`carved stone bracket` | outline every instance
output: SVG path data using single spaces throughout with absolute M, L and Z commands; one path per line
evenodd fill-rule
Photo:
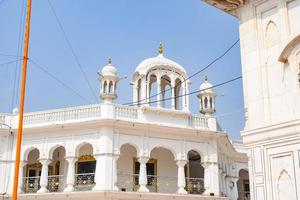
M 209 4 L 222 10 L 231 14 L 235 15 L 234 11 L 240 6 L 245 4 L 245 0 L 202 0 Z

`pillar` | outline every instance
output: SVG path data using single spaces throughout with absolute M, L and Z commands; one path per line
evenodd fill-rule
M 159 107 L 160 109 L 161 105 L 161 99 L 162 95 L 161 86 L 161 77 L 157 75 L 156 74 L 157 80 L 157 107 Z
M 201 164 L 204 168 L 204 187 L 205 189 L 204 194 L 209 195 L 211 191 L 210 184 L 210 171 L 209 166 L 210 164 L 206 162 L 205 163 L 201 163 Z
M 66 160 L 68 163 L 67 178 L 66 182 L 67 186 L 64 190 L 65 192 L 69 192 L 74 191 L 75 177 L 75 166 L 76 158 L 74 157 L 67 157 Z
M 18 193 L 22 193 L 23 192 L 22 188 L 23 190 L 24 179 L 23 181 L 24 171 L 24 167 L 26 166 L 27 162 L 23 161 L 21 161 L 20 164 L 19 174 L 18 189 Z
M 102 174 L 103 172 L 101 170 L 101 164 L 104 164 L 100 162 L 101 156 L 102 155 L 94 155 L 94 156 L 96 160 L 95 176 L 94 179 L 95 183 L 95 187 L 94 185 L 93 190 L 101 190 L 101 187 L 100 182 L 101 178 L 103 178 Z
M 177 181 L 178 188 L 177 193 L 182 194 L 187 194 L 187 191 L 183 188 L 185 188 L 186 184 L 185 174 L 184 167 L 187 163 L 187 160 L 177 160 L 176 165 L 177 163 L 178 169 L 178 183 Z
M 176 93 L 175 89 L 176 91 L 175 84 L 175 80 L 172 76 L 171 81 L 171 97 L 172 97 L 171 101 L 172 109 L 175 109 L 175 102 L 176 104 L 175 97 L 175 91 Z
M 140 157 L 138 160 L 140 164 L 139 177 L 139 187 L 138 191 L 141 192 L 149 192 L 149 189 L 145 186 L 147 186 L 147 172 L 146 167 L 147 161 L 150 159 L 147 157 Z
M 239 179 L 234 177 L 233 177 L 228 181 L 230 181 L 229 184 L 231 191 L 231 199 L 233 200 L 237 200 L 238 198 L 238 188 L 237 183 Z
M 117 165 L 117 161 L 119 157 L 119 155 L 114 155 L 113 160 L 113 190 L 117 191 L 119 190 L 118 185 L 118 176 Z
M 50 164 L 51 160 L 45 159 L 41 159 L 43 160 L 40 160 L 41 165 L 42 163 L 42 168 L 40 180 L 40 189 L 36 192 L 40 193 L 43 193 L 48 192 L 47 185 L 48 187 L 48 165 Z

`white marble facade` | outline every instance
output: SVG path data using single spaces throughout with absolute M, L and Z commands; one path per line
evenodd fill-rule
M 236 200 L 249 196 L 247 187 L 249 183 L 248 174 L 248 160 L 243 145 L 239 142 L 230 141 L 227 135 L 222 131 L 213 115 L 215 111 L 214 94 L 212 88 L 204 92 L 206 88 L 212 86 L 207 80 L 199 87 L 204 90 L 199 94 L 200 110 L 204 115 L 193 114 L 189 110 L 189 100 L 187 96 L 180 98 L 181 94 L 187 94 L 190 82 L 185 81 L 187 75 L 185 69 L 175 62 L 164 57 L 162 46 L 160 46 L 159 55 L 142 61 L 133 75 L 132 84 L 134 88 L 133 105 L 119 105 L 112 102 L 117 96 L 117 86 L 120 79 L 117 74 L 117 69 L 112 64 L 111 59 L 99 74 L 101 104 L 83 106 L 37 112 L 26 113 L 24 117 L 24 132 L 21 155 L 21 161 L 19 189 L 21 199 L 43 198 L 54 199 L 82 199 L 84 195 L 92 199 L 229 199 Z M 8 199 L 12 191 L 16 132 L 18 113 L 9 114 L 0 114 L 0 192 Z M 173 98 L 168 106 L 160 100 L 166 98 L 167 92 Z M 152 90 L 160 94 L 155 97 L 156 103 L 150 102 Z M 167 87 L 176 89 L 164 91 Z
M 240 25 L 240 36 L 243 80 L 244 98 L 246 117 L 246 125 L 244 129 L 241 133 L 244 144 L 247 146 L 249 159 L 249 168 L 251 187 L 251 196 L 256 200 L 292 200 L 300 199 L 300 0 L 251 0 L 247 1 L 239 0 L 234 1 L 224 0 L 204 0 L 207 2 L 237 17 Z

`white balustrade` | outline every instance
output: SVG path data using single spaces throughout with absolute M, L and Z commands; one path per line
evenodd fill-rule
M 203 129 L 207 129 L 209 128 L 208 126 L 208 122 L 207 118 L 200 116 L 195 115 L 191 115 L 190 117 L 189 115 L 189 125 L 195 128 Z
M 115 116 L 116 118 L 120 118 L 137 119 L 138 117 L 138 111 L 136 107 L 127 106 L 121 105 L 116 105 L 115 108 Z
M 92 105 L 90 106 L 84 106 L 57 110 L 46 112 L 42 112 L 28 113 L 24 115 L 24 125 L 38 124 L 41 123 L 52 123 L 56 122 L 72 120 L 76 120 L 88 118 L 99 117 L 101 116 L 101 109 L 100 105 Z

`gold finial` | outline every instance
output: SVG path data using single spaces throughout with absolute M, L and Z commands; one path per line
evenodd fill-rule
M 163 54 L 164 50 L 163 44 L 160 42 L 159 48 L 158 52 L 160 53 L 158 54 Z
M 208 77 L 207 74 L 204 78 L 205 81 L 208 81 Z
M 109 65 L 112 64 L 112 59 L 110 58 L 109 57 L 108 62 Z

